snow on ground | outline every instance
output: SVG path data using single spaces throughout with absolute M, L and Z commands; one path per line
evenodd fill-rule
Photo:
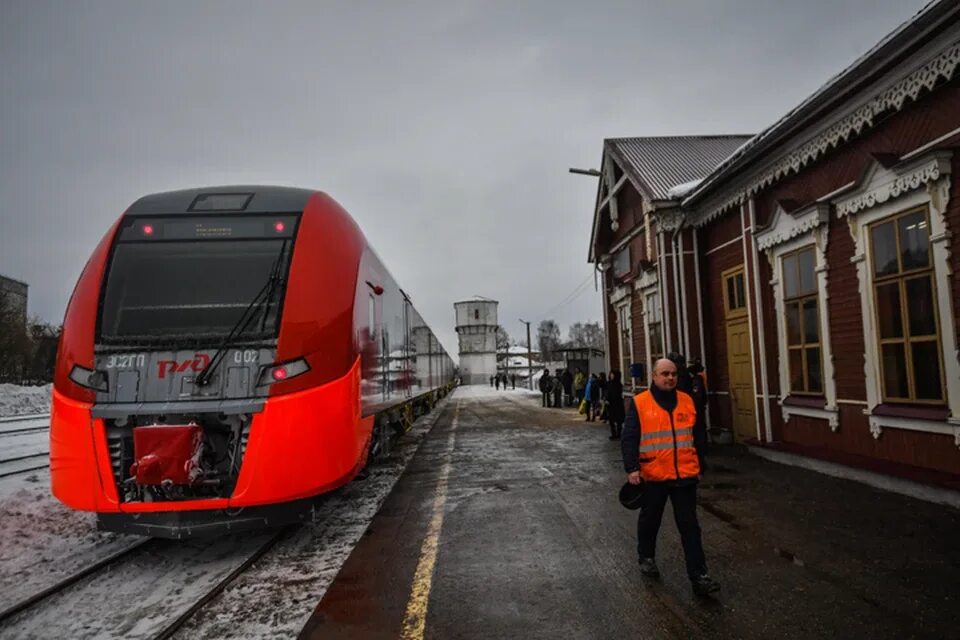
M 355 481 L 328 495 L 317 506 L 313 524 L 301 527 L 292 537 L 284 541 L 231 584 L 224 593 L 189 621 L 176 637 L 185 638 L 240 637 L 250 639 L 275 639 L 296 637 L 389 494 L 398 479 L 444 409 L 457 399 L 464 397 L 486 397 L 497 390 L 477 385 L 458 388 L 452 397 L 443 401 L 429 414 L 417 420 L 412 430 L 398 442 L 389 459 L 372 465 L 367 478 Z M 533 392 L 518 390 L 499 393 L 516 401 Z
M 48 471 L 12 476 L 0 480 L 0 610 L 48 587 L 68 575 L 130 544 L 137 537 L 96 531 L 94 514 L 69 510 L 51 495 Z
M 519 383 L 516 389 L 497 389 L 489 385 L 468 385 L 457 387 L 454 397 L 456 399 L 468 399 L 496 397 L 500 396 L 507 397 L 525 396 L 540 397 L 539 391 L 532 391 L 528 388 L 520 388 Z
M 8 384 L 0 384 L 0 417 L 49 413 L 52 388 L 52 384 L 41 386 L 23 386 Z

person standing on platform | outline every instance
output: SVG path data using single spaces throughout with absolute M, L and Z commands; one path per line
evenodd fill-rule
M 553 407 L 558 408 L 562 407 L 561 401 L 562 397 L 562 374 L 559 368 L 555 370 L 555 375 L 552 382 L 553 386 Z
M 575 396 L 575 402 L 578 407 L 584 399 L 586 383 L 587 383 L 587 378 L 581 369 L 577 366 L 573 381 L 573 388 Z
M 490 385 L 492 389 L 494 386 L 494 376 L 491 376 L 489 382 L 490 380 Z
M 610 371 L 610 378 L 607 384 L 606 392 L 607 398 L 607 416 L 611 431 L 610 440 L 617 440 L 620 438 L 624 417 L 623 386 L 620 380 L 620 372 L 616 370 Z
M 511 385 L 511 389 L 515 391 L 516 385 L 516 374 L 511 374 L 510 377 Z
M 595 407 L 595 399 L 599 400 L 599 387 L 597 383 L 597 378 L 596 374 L 591 374 L 587 380 L 584 392 L 584 398 L 586 402 L 586 421 L 594 421 L 596 416 L 594 411 Z
M 564 406 L 568 407 L 572 406 L 573 376 L 569 369 L 564 369 L 561 375 L 564 392 Z
M 721 586 L 708 575 L 696 509 L 696 494 L 701 468 L 698 446 L 705 443 L 705 434 L 696 433 L 696 409 L 692 398 L 686 393 L 677 390 L 677 367 L 669 358 L 656 361 L 651 388 L 635 396 L 628 409 L 621 438 L 621 451 L 628 482 L 635 485 L 645 482 L 643 506 L 638 519 L 638 556 L 642 575 L 653 578 L 660 576 L 655 560 L 656 540 L 667 498 L 671 501 L 684 553 L 687 573 L 696 595 L 707 595 L 717 592 Z
M 552 383 L 548 368 L 545 368 L 539 382 L 539 386 L 542 396 L 542 406 L 549 408 L 551 405 L 550 395 Z

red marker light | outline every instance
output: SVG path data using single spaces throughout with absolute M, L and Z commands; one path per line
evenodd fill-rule
M 280 233 L 284 231 L 285 227 L 284 223 L 280 221 L 279 221 L 274 224 L 274 228 L 277 233 Z
M 142 230 L 145 235 L 152 235 L 154 231 L 154 227 L 151 225 L 147 224 L 142 227 Z
M 275 381 L 281 381 L 287 378 L 287 372 L 286 368 L 281 366 L 274 369 L 273 370 L 271 375 Z

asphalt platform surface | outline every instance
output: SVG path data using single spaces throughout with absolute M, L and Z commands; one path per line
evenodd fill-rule
M 670 507 L 665 512 L 658 545 L 659 580 L 641 577 L 636 561 L 636 514 L 622 508 L 615 495 L 624 480 L 618 442 L 611 442 L 606 424 L 588 423 L 572 409 L 541 409 L 538 396 L 468 386 L 458 390 L 302 631 L 300 638 L 824 638 L 960 638 L 960 511 L 755 457 L 734 446 L 714 449 L 701 483 L 699 515 L 710 573 L 723 586 L 718 596 L 704 600 L 691 592 Z

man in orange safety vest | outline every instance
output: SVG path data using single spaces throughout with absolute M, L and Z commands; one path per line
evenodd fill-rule
M 700 452 L 706 447 L 706 433 L 700 433 L 694 401 L 688 394 L 677 390 L 677 367 L 671 360 L 664 358 L 656 362 L 653 373 L 653 383 L 647 391 L 637 394 L 628 409 L 621 438 L 621 446 L 624 465 L 630 484 L 644 484 L 644 498 L 638 521 L 638 553 L 641 573 L 648 577 L 659 577 L 659 570 L 654 560 L 657 536 L 667 498 L 671 501 L 684 552 L 688 576 L 696 595 L 708 595 L 719 590 L 719 584 L 708 575 L 696 510 L 696 492 L 701 469 Z

